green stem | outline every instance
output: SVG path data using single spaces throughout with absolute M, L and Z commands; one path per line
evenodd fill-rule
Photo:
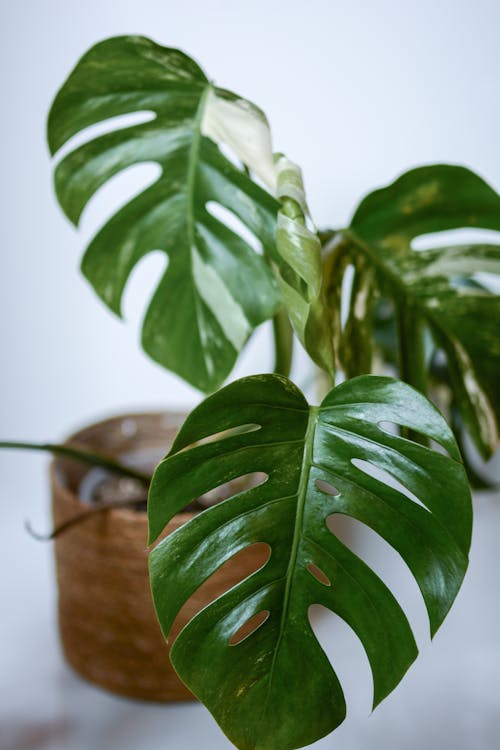
M 293 329 L 291 324 L 285 307 L 282 305 L 272 320 L 273 329 L 274 351 L 275 359 L 273 373 L 289 377 L 292 363 L 294 342 L 293 337 Z M 264 259 L 268 266 L 272 269 L 272 260 L 269 254 L 264 250 Z
M 138 480 L 147 487 L 149 487 L 151 477 L 123 464 L 112 458 L 67 445 L 44 443 L 32 443 L 8 441 L 0 441 L 0 449 L 32 450 L 37 451 L 48 452 L 56 456 L 60 456 L 93 466 L 104 468 L 115 474 L 124 476 Z
M 398 324 L 399 375 L 401 379 L 425 395 L 427 395 L 428 389 L 427 371 L 425 357 L 425 328 L 423 319 L 414 306 L 405 301 L 401 300 L 397 302 L 398 312 L 397 318 Z M 428 445 L 428 439 L 421 434 L 407 428 L 402 428 L 402 436 L 424 445 Z
M 425 326 L 421 315 L 415 307 L 405 301 L 398 301 L 398 335 L 399 357 L 399 371 L 401 379 L 426 395 L 428 390 L 427 371 L 425 357 Z
M 281 307 L 274 317 L 273 322 L 274 347 L 275 355 L 274 373 L 288 377 L 290 374 L 293 355 L 293 330 L 286 312 L 285 308 Z

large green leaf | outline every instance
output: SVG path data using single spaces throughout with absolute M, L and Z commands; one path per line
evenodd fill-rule
M 115 37 L 98 44 L 84 55 L 57 94 L 49 116 L 48 136 L 51 153 L 55 153 L 71 138 L 89 126 L 120 115 L 142 112 L 154 113 L 153 119 L 98 136 L 66 155 L 55 169 L 57 199 L 72 222 L 77 223 L 87 202 L 112 176 L 135 164 L 155 162 L 162 168 L 158 179 L 113 216 L 89 244 L 82 262 L 83 272 L 105 303 L 119 315 L 123 290 L 134 266 L 148 253 L 157 249 L 166 252 L 169 262 L 144 319 L 142 338 L 143 348 L 154 359 L 205 392 L 215 389 L 231 370 L 237 356 L 255 326 L 273 315 L 278 305 L 278 293 L 267 265 L 242 236 L 206 209 L 211 200 L 233 213 L 268 251 L 274 246 L 277 202 L 223 154 L 214 141 L 226 143 L 262 177 L 272 183 L 273 171 L 269 132 L 264 116 L 250 103 L 213 86 L 196 63 L 180 51 L 160 46 L 143 37 Z
M 326 519 L 334 513 L 347 514 L 370 526 L 400 553 L 417 580 L 427 608 L 433 635 L 451 606 L 466 570 L 471 527 L 471 508 L 469 490 L 453 437 L 443 418 L 425 398 L 409 386 L 389 378 L 362 376 L 332 389 L 320 407 L 309 407 L 300 391 L 284 377 L 269 375 L 246 378 L 227 386 L 201 404 L 186 420 L 170 453 L 155 471 L 149 498 L 150 542 L 156 539 L 170 518 L 192 499 L 232 479 L 255 472 L 267 473 L 268 480 L 198 515 L 159 544 L 150 555 L 151 582 L 157 612 L 165 637 L 184 602 L 226 561 L 251 543 L 267 542 L 272 552 L 266 564 L 197 614 L 175 640 L 171 653 L 172 662 L 184 682 L 209 708 L 229 738 L 242 750 L 287 750 L 309 744 L 335 728 L 344 719 L 345 707 L 341 685 L 309 626 L 308 607 L 316 602 L 339 614 L 358 635 L 368 655 L 374 679 L 374 705 L 378 704 L 397 684 L 418 653 L 409 625 L 397 601 L 376 574 L 329 530 Z M 396 423 L 429 436 L 449 452 L 449 457 L 387 431 L 385 422 Z M 263 611 L 270 613 L 263 625 L 234 646 L 229 642 L 246 620 Z M 361 459 L 388 473 L 411 492 L 407 494 L 364 471 L 355 459 Z
M 367 196 L 357 209 L 344 239 L 355 258 L 361 256 L 375 272 L 380 292 L 394 301 L 399 333 L 400 375 L 425 393 L 428 364 L 424 350 L 425 328 L 430 330 L 436 343 L 446 353 L 453 391 L 464 421 L 478 447 L 486 458 L 498 444 L 500 425 L 500 298 L 485 287 L 473 282 L 476 273 L 500 274 L 500 245 L 479 243 L 417 251 L 412 248 L 412 241 L 422 235 L 448 230 L 471 227 L 500 230 L 500 196 L 478 176 L 463 167 L 446 165 L 438 165 L 415 169 L 403 175 L 392 184 Z M 353 296 L 351 310 L 360 302 Z

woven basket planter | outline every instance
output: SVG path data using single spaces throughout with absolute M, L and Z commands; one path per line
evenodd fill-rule
M 116 694 L 151 701 L 176 701 L 194 698 L 179 680 L 170 664 L 168 650 L 156 620 L 150 593 L 147 566 L 147 521 L 145 512 L 124 508 L 114 508 L 91 516 L 72 526 L 56 538 L 55 548 L 58 589 L 58 617 L 62 647 L 68 663 L 84 678 Z M 150 449 L 166 453 L 182 420 L 181 415 L 143 414 L 114 418 L 91 426 L 73 435 L 67 442 L 115 457 Z M 185 605 L 174 624 L 174 636 L 196 612 L 262 564 L 268 556 L 264 545 L 255 545 L 226 563 Z M 56 526 L 91 508 L 78 497 L 78 490 L 89 468 L 65 458 L 52 462 L 51 471 L 54 522 Z M 193 517 L 194 511 L 177 515 L 168 525 L 165 536 Z

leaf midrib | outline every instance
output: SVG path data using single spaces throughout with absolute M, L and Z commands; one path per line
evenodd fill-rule
M 294 531 L 287 572 L 284 577 L 286 581 L 278 636 L 269 673 L 266 698 L 262 713 L 266 713 L 269 700 L 270 688 L 272 684 L 277 656 L 279 652 L 284 631 L 287 620 L 295 569 L 297 560 L 299 546 L 303 535 L 302 531 L 304 512 L 310 473 L 313 463 L 312 459 L 314 446 L 314 438 L 319 411 L 319 407 L 310 406 L 308 422 L 304 439 L 304 449 L 297 495 L 297 507 Z
M 207 83 L 200 97 L 193 123 L 193 136 L 189 150 L 186 180 L 186 230 L 188 249 L 188 255 L 189 277 L 193 282 L 194 299 L 197 327 L 200 338 L 200 345 L 203 355 L 206 375 L 210 378 L 211 374 L 209 364 L 205 355 L 205 347 L 201 338 L 201 332 L 203 328 L 203 313 L 200 302 L 200 296 L 194 282 L 193 255 L 193 250 L 195 246 L 194 237 L 194 200 L 197 165 L 201 141 L 201 125 L 207 96 L 212 88 L 211 84 Z

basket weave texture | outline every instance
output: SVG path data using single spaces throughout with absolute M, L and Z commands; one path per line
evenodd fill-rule
M 67 661 L 80 676 L 116 694 L 149 701 L 176 701 L 193 699 L 192 695 L 180 681 L 170 663 L 168 649 L 156 619 L 150 593 L 147 566 L 147 520 L 144 512 L 117 507 L 92 516 L 73 526 L 56 538 L 55 549 L 58 590 L 58 620 L 63 651 Z M 182 415 L 153 413 L 112 418 L 89 427 L 71 436 L 68 443 L 116 457 L 144 448 L 162 446 L 166 454 L 182 419 Z M 185 605 L 174 623 L 171 640 L 194 614 L 262 564 L 267 553 L 256 544 L 229 561 L 201 587 Z M 54 522 L 57 526 L 89 508 L 76 494 L 87 469 L 80 464 L 64 459 L 56 459 L 51 466 L 51 478 Z M 194 516 L 194 512 L 178 514 L 168 525 L 164 537 Z

